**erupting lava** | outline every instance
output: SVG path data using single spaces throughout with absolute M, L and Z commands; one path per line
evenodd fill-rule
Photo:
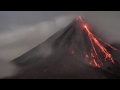
M 86 56 L 86 58 L 89 58 L 90 62 L 89 60 L 89 64 L 93 66 L 98 67 L 102 66 L 105 60 L 106 62 L 107 58 L 109 60 L 113 63 L 114 63 L 114 60 L 112 56 L 107 50 L 98 40 L 102 41 L 104 43 L 114 50 L 118 50 L 117 49 L 105 42 L 98 38 L 91 32 L 90 31 L 87 26 L 84 22 L 80 16 L 79 15 L 76 19 L 76 20 L 81 19 L 79 20 L 83 23 L 84 31 L 85 29 L 87 33 L 91 43 L 92 47 L 91 51 L 90 54 L 91 52 L 90 57 L 87 53 Z M 99 54 L 98 54 L 96 49 L 95 46 L 95 45 L 100 48 L 100 53 L 101 51 L 104 57 L 104 61 L 100 60 L 99 60 L 98 56 L 99 58 Z

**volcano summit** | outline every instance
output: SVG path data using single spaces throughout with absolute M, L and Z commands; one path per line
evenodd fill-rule
M 116 62 L 113 57 L 108 51 L 105 47 L 105 45 L 106 45 L 112 49 L 114 50 L 118 50 L 116 48 L 103 41 L 94 34 L 92 33 L 87 24 L 79 15 L 78 17 L 73 20 L 68 26 L 60 30 L 44 42 L 26 53 L 12 61 L 12 63 L 16 64 L 20 69 L 18 73 L 14 76 L 9 78 L 11 78 L 16 79 L 14 78 L 21 79 L 94 79 L 101 78 L 104 76 L 111 78 L 115 78 L 113 77 L 119 78 L 119 76 L 115 76 L 111 74 L 102 68 L 107 68 L 107 67 L 112 65 L 116 63 Z

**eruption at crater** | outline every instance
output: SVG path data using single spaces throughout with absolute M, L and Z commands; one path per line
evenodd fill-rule
M 114 62 L 114 60 L 112 56 L 107 50 L 99 41 L 101 41 L 108 46 L 114 50 L 118 50 L 117 49 L 105 42 L 98 38 L 90 31 L 85 23 L 82 18 L 83 17 L 78 16 L 76 19 L 76 20 L 80 20 L 82 23 L 84 29 L 82 30 L 85 30 L 89 38 L 90 42 L 92 46 L 90 51 L 90 55 L 89 56 L 86 52 L 86 58 L 87 58 L 90 65 L 97 67 L 100 67 L 105 64 L 103 63 L 108 60 L 110 60 L 113 64 Z M 103 57 L 103 61 L 101 57 L 101 59 L 99 58 L 100 56 L 98 52 L 97 53 L 98 50 L 96 49 L 99 49 L 99 52 L 101 52 Z M 98 48 L 96 48 L 97 46 Z
M 114 71 L 116 70 L 116 72 L 115 76 L 112 74 L 110 68 L 114 66 L 115 68 L 117 64 L 116 58 L 115 60 L 113 56 L 115 54 L 111 54 L 105 47 L 110 47 L 110 50 L 118 50 L 106 42 L 105 42 L 99 38 L 97 36 L 93 31 L 95 29 L 91 29 L 90 26 L 82 17 L 79 16 L 73 20 L 69 25 L 64 28 L 63 28 L 54 34 L 45 41 L 29 51 L 21 56 L 13 60 L 14 61 L 11 62 L 20 67 L 20 71 L 14 76 L 10 78 L 37 78 L 41 79 L 45 78 L 49 79 L 54 78 L 60 79 L 73 78 L 86 78 L 102 78 L 102 76 L 106 76 L 110 78 L 116 77 L 114 78 L 120 78 L 118 75 L 118 70 L 120 69 L 111 69 Z

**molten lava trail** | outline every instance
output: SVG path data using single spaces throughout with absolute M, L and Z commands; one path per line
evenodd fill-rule
M 85 29 L 87 33 L 91 43 L 92 47 L 92 51 L 89 53 L 91 53 L 89 57 L 88 54 L 86 54 L 86 58 L 91 57 L 90 59 L 91 59 L 89 62 L 89 64 L 93 66 L 98 67 L 102 66 L 104 62 L 101 60 L 99 60 L 98 56 L 99 58 L 99 55 L 96 50 L 95 46 L 96 44 L 98 48 L 99 47 L 100 50 L 104 56 L 104 61 L 106 61 L 106 59 L 110 60 L 113 64 L 114 62 L 114 60 L 112 56 L 107 50 L 98 40 L 102 41 L 104 43 L 114 50 L 118 50 L 117 49 L 107 43 L 103 41 L 99 38 L 98 38 L 91 32 L 90 31 L 87 26 L 84 22 L 80 16 L 79 16 L 75 19 L 78 20 L 79 18 L 82 23 L 83 21 L 83 26 Z

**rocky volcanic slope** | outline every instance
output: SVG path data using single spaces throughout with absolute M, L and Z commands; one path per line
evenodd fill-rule
M 82 26 L 81 28 L 78 26 L 83 24 L 80 21 L 75 19 L 66 27 L 60 30 L 44 42 L 26 53 L 12 61 L 12 63 L 16 64 L 19 68 L 20 69 L 18 73 L 15 76 L 11 77 L 7 77 L 10 79 L 97 79 L 108 78 L 115 79 L 120 78 L 120 73 L 119 73 L 114 70 L 120 70 L 118 66 L 120 66 L 118 64 L 104 69 L 96 67 L 94 67 L 90 65 L 86 62 L 85 57 L 84 58 L 86 52 L 89 53 L 92 46 L 89 39 L 87 33 L 83 30 Z

